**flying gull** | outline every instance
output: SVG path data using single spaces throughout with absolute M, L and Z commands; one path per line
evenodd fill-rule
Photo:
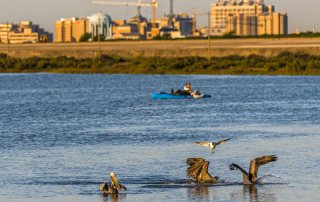
M 214 153 L 215 153 L 215 150 L 216 146 L 224 143 L 230 140 L 231 139 L 233 138 L 227 138 L 229 139 L 225 139 L 217 142 L 194 142 L 192 143 L 200 145 L 202 146 L 209 147 L 211 152 Z

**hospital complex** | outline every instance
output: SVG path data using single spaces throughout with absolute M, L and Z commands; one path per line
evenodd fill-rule
M 127 20 L 117 19 L 113 19 L 110 15 L 99 12 L 86 17 L 73 17 L 61 18 L 55 22 L 54 36 L 35 25 L 28 21 L 24 21 L 16 25 L 8 23 L 0 24 L 0 39 L 1 43 L 31 43 L 48 42 L 53 41 L 58 43 L 65 42 L 77 42 L 85 40 L 94 40 L 97 38 L 104 40 L 128 40 L 151 39 L 156 37 L 179 38 L 185 38 L 215 36 L 222 36 L 228 34 L 236 36 L 284 35 L 288 35 L 288 17 L 286 13 L 276 12 L 274 5 L 268 5 L 262 0 L 219 0 L 213 3 L 208 13 L 210 21 L 208 25 L 201 28 L 197 28 L 197 20 L 198 14 L 194 12 L 190 14 L 185 13 L 173 14 L 162 17 L 157 17 L 153 20 L 148 19 L 139 13 L 135 16 Z

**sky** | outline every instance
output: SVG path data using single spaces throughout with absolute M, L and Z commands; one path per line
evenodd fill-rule
M 95 5 L 91 3 L 91 0 L 0 0 L 0 23 L 11 22 L 16 23 L 22 20 L 28 20 L 33 21 L 34 24 L 38 24 L 47 30 L 53 32 L 54 30 L 54 24 L 57 19 L 72 17 L 86 17 L 96 12 L 103 12 L 110 15 L 114 19 L 127 19 L 134 16 L 136 13 L 136 7 L 120 6 Z M 289 32 L 293 32 L 297 29 L 304 31 L 315 29 L 316 31 L 320 31 L 320 11 L 319 13 L 320 4 L 320 0 L 265 0 L 266 5 L 267 4 L 275 5 L 276 11 L 288 13 L 289 22 Z M 202 13 L 207 11 L 212 3 L 216 2 L 216 0 L 174 0 L 174 13 L 184 12 L 191 13 L 193 8 L 195 8 L 197 12 Z M 160 17 L 169 12 L 169 0 L 158 0 L 159 6 L 157 10 L 157 17 Z M 151 7 L 144 7 L 141 14 L 151 19 Z M 203 16 L 198 18 L 198 25 L 205 25 L 207 17 Z M 110 1 L 138 1 L 136 0 L 107 0 Z M 149 2 L 152 0 L 141 0 L 144 2 Z

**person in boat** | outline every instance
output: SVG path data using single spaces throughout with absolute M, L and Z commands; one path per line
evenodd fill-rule
M 175 90 L 171 89 L 171 94 L 176 95 L 191 95 L 192 91 L 191 90 L 191 86 L 190 82 L 187 82 L 185 85 L 183 90 L 179 90 L 173 91 Z
M 183 93 L 186 94 L 191 95 L 192 92 L 191 87 L 191 83 L 189 82 L 187 82 L 184 87 Z

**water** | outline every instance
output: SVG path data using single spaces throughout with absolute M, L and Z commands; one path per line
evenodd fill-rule
M 201 76 L 81 75 L 30 74 L 1 74 L 0 82 L 0 201 L 320 201 L 320 148 L 320 77 L 293 77 Z M 211 161 L 209 169 L 210 173 L 224 179 L 226 183 L 213 186 L 200 186 L 186 182 L 186 169 L 185 160 L 189 157 L 202 157 Z M 275 154 L 279 157 L 279 161 L 260 167 L 259 176 L 263 176 L 262 183 L 254 187 L 241 186 L 242 177 L 239 171 L 230 171 L 228 165 L 233 162 L 248 168 L 250 160 L 257 156 Z M 190 81 L 195 89 L 213 95 L 212 99 L 192 100 L 150 100 L 150 93 L 181 87 L 186 81 Z M 127 186 L 128 190 L 117 198 L 102 196 L 97 188 L 101 182 L 108 180 L 108 173 L 115 170 L 120 181 Z M 207 148 L 191 144 L 194 141 L 215 140 L 232 137 L 231 141 L 217 148 L 216 154 L 212 155 Z

